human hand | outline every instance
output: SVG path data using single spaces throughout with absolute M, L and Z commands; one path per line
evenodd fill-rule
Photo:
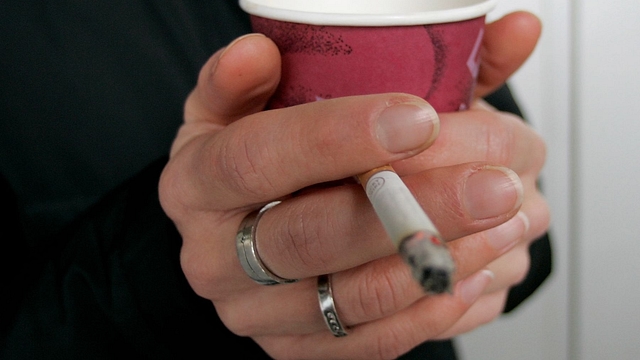
M 160 182 L 161 203 L 183 236 L 182 265 L 190 284 L 199 295 L 212 300 L 222 321 L 235 333 L 253 338 L 271 355 L 277 358 L 315 357 L 319 358 L 396 357 L 423 341 L 472 328 L 481 322 L 464 314 L 482 304 L 483 298 L 502 288 L 502 270 L 493 261 L 546 225 L 528 213 L 531 227 L 503 235 L 502 244 L 484 232 L 513 218 L 521 209 L 545 207 L 526 193 L 529 187 L 510 170 L 496 165 L 512 165 L 518 174 L 537 174 L 544 158 L 540 137 L 510 117 L 476 106 L 466 113 L 442 115 L 442 123 L 424 101 L 404 94 L 387 94 L 337 99 L 280 110 L 261 112 L 279 79 L 279 53 L 268 39 L 254 35 L 237 41 L 212 57 L 201 72 L 198 85 L 185 104 L 185 121 L 172 147 L 171 157 Z M 458 265 L 457 280 L 453 295 L 426 297 L 395 252 L 359 186 L 340 181 L 387 162 L 395 165 L 448 240 Z M 234 240 L 239 224 L 247 213 L 274 199 L 286 200 L 263 215 L 258 232 L 260 256 L 270 269 L 284 278 L 302 278 L 298 283 L 267 287 L 253 283 L 239 265 Z M 347 338 L 335 339 L 326 329 L 317 304 L 316 275 L 332 273 L 336 305 L 344 323 L 352 328 Z M 381 119 L 390 114 L 407 119 L 406 132 L 388 132 Z M 503 68 L 482 85 L 488 89 L 507 78 Z M 459 131 L 476 122 L 481 118 L 478 132 Z M 497 276 L 493 280 L 483 269 L 491 262 Z M 433 143 L 440 127 L 440 135 L 431 149 L 432 160 L 424 150 Z M 497 37 L 488 30 L 486 44 Z M 451 152 L 449 156 L 435 156 L 437 151 Z M 483 141 L 494 139 L 489 149 Z

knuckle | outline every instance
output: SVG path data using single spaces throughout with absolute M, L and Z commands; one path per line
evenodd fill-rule
M 215 288 L 217 284 L 224 282 L 222 275 L 224 272 L 215 270 L 215 262 L 203 258 L 202 252 L 196 251 L 191 251 L 189 246 L 184 246 L 180 254 L 180 262 L 182 270 L 191 287 L 199 296 L 213 300 L 215 300 L 209 292 L 208 289 Z
M 162 172 L 158 184 L 158 197 L 162 208 L 169 218 L 175 221 L 180 218 L 181 214 L 187 211 L 187 206 L 186 201 L 188 201 L 188 192 L 185 188 L 185 182 L 181 181 L 180 176 L 180 171 L 176 169 L 175 163 L 171 161 L 165 166 Z
M 539 193 L 537 193 L 535 201 L 537 206 L 527 209 L 527 215 L 530 220 L 530 228 L 528 234 L 529 242 L 533 242 L 537 239 L 547 231 L 550 225 L 551 219 L 551 215 L 549 205 L 545 198 Z
M 270 166 L 268 160 L 270 157 L 269 147 L 262 147 L 250 145 L 251 141 L 245 141 L 239 140 L 237 143 L 221 148 L 223 154 L 210 157 L 211 158 L 219 159 L 224 176 L 219 177 L 229 188 L 241 193 L 249 195 L 262 200 L 266 194 L 270 194 L 274 192 L 275 187 L 266 171 Z
M 513 150 L 517 144 L 515 129 L 513 122 L 516 116 L 505 113 L 499 112 L 497 113 L 491 113 L 492 116 L 498 115 L 497 122 L 495 117 L 485 117 L 484 130 L 482 133 L 484 135 L 481 146 L 485 151 L 485 160 L 507 166 L 512 163 L 514 156 Z
M 518 156 L 526 156 L 527 160 L 526 164 L 528 167 L 526 170 L 537 173 L 541 170 L 546 160 L 547 154 L 547 146 L 543 137 L 531 126 L 522 120 L 523 119 L 511 113 L 501 112 L 501 116 L 503 131 L 502 135 L 506 136 L 506 146 L 505 150 L 511 154 L 504 157 L 505 165 L 513 165 L 516 161 Z
M 282 261 L 301 264 L 305 270 L 313 272 L 321 271 L 329 261 L 328 257 L 331 252 L 329 248 L 330 244 L 325 244 L 320 240 L 325 238 L 324 233 L 328 230 L 322 225 L 326 223 L 325 219 L 316 217 L 313 222 L 308 221 L 300 214 L 309 212 L 305 211 L 301 212 L 297 211 L 285 216 L 279 216 L 278 218 L 281 223 L 281 230 L 277 231 L 279 235 L 274 238 L 274 251 L 278 253 Z M 319 214 L 323 214 L 326 212 L 309 210 L 313 213 Z
M 354 311 L 359 317 L 368 321 L 385 317 L 396 312 L 405 306 L 405 302 L 413 298 L 408 284 L 412 284 L 411 276 L 404 266 L 390 266 L 386 261 L 372 263 L 372 268 L 364 277 L 364 281 L 359 282 L 358 288 L 356 293 L 358 297 Z
M 282 261 L 296 266 L 298 270 L 310 275 L 327 272 L 327 268 L 335 268 L 336 264 L 340 264 L 343 260 L 338 257 L 345 252 L 345 242 L 339 238 L 344 235 L 343 228 L 345 221 L 342 214 L 326 210 L 326 202 L 314 201 L 314 196 L 288 199 L 286 207 L 278 208 L 279 212 L 266 219 L 270 223 L 264 227 L 270 229 L 270 248 L 265 250 Z M 270 222 L 273 218 L 278 220 Z
M 486 154 L 488 160 L 497 162 L 505 166 L 511 166 L 515 163 L 519 156 L 525 155 L 529 158 L 531 162 L 528 167 L 538 172 L 542 167 L 546 159 L 547 149 L 546 144 L 541 135 L 519 117 L 513 114 L 506 112 L 498 112 L 493 114 L 498 118 L 486 117 L 484 136 L 484 147 Z
M 532 140 L 535 150 L 542 155 L 541 158 L 543 161 L 546 160 L 548 151 L 547 144 L 543 137 L 538 133 L 534 132 L 533 140 Z
M 389 276 L 367 276 L 365 280 L 359 286 L 359 311 L 364 318 L 371 319 L 381 318 L 394 310 L 397 306 L 397 301 L 393 291 L 380 291 L 386 287 L 389 290 L 393 283 Z
M 377 337 L 376 342 L 369 348 L 370 352 L 367 357 L 374 359 L 397 359 L 411 348 L 407 343 L 407 334 L 399 327 L 392 327 L 382 335 Z
M 521 251 L 514 252 L 515 260 L 512 272 L 507 280 L 509 284 L 514 285 L 521 283 L 526 277 L 529 271 L 531 262 L 530 258 L 529 253 L 526 247 L 523 247 Z
M 215 306 L 218 316 L 228 330 L 238 336 L 248 337 L 256 334 L 256 330 L 251 321 L 247 321 L 246 311 L 239 311 L 239 306 L 231 302 L 218 302 Z
M 501 316 L 503 310 L 505 305 L 508 292 L 509 291 L 505 290 L 496 293 L 487 295 L 487 299 L 488 301 L 483 308 L 480 313 L 479 311 L 478 326 L 484 325 L 492 322 Z
M 532 157 L 531 171 L 537 174 L 543 167 L 546 161 L 548 152 L 547 145 L 545 141 L 540 134 L 535 131 L 529 127 L 531 130 L 532 135 L 528 143 L 529 149 L 528 153 L 537 155 Z

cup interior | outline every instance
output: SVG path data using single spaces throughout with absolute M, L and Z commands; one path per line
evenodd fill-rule
M 414 25 L 451 22 L 470 19 L 485 15 L 496 6 L 497 0 L 239 0 L 240 6 L 249 14 L 277 20 L 319 25 L 368 26 Z

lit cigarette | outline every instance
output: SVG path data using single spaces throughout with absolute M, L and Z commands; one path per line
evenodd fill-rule
M 437 294 L 452 291 L 452 275 L 455 269 L 454 263 L 450 253 L 438 231 L 406 185 L 390 166 L 384 166 L 370 171 L 358 177 L 375 211 L 389 236 L 398 249 L 401 256 L 411 268 L 413 276 L 422 286 L 425 292 Z

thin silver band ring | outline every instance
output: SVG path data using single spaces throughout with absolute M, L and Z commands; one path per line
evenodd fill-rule
M 268 210 L 282 201 L 273 201 L 260 209 L 252 212 L 245 217 L 239 227 L 236 237 L 236 247 L 238 257 L 243 268 L 249 277 L 256 282 L 262 285 L 271 285 L 291 283 L 298 281 L 297 279 L 286 279 L 278 276 L 268 269 L 268 268 L 261 260 L 257 251 L 257 245 L 256 232 L 258 223 L 263 214 Z
M 346 329 L 342 324 L 338 316 L 334 302 L 331 283 L 331 274 L 327 275 L 322 275 L 318 276 L 318 298 L 321 311 L 326 324 L 331 332 L 336 337 L 343 337 L 348 335 Z

